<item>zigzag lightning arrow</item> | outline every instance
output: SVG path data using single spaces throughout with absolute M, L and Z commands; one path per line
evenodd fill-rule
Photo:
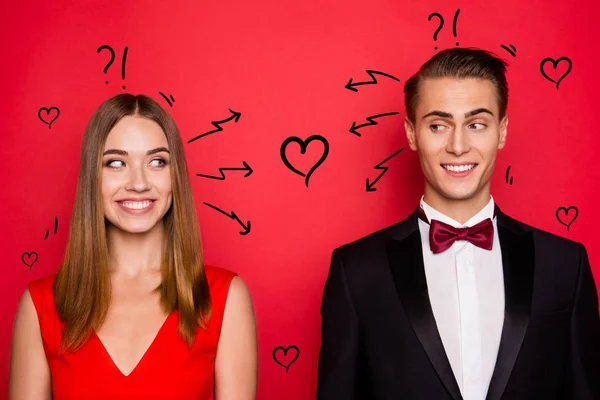
M 188 144 L 191 143 L 196 140 L 211 134 L 218 132 L 223 131 L 223 129 L 220 125 L 225 123 L 233 119 L 235 123 L 237 123 L 242 114 L 229 109 L 229 110 L 232 114 L 229 118 L 219 121 L 212 121 L 211 124 L 217 128 L 217 129 L 207 132 L 193 138 L 188 141 Z
M 243 176 L 246 177 L 250 176 L 253 172 L 252 168 L 244 161 L 243 162 L 244 168 L 219 168 L 220 176 L 215 176 L 203 174 L 195 174 L 198 176 L 206 178 L 221 180 L 225 180 L 226 178 L 224 172 L 225 171 L 249 171 Z
M 249 233 L 251 228 L 251 222 L 247 220 L 247 225 L 244 224 L 233 211 L 230 214 L 222 210 L 217 207 L 210 204 L 206 202 L 204 202 L 204 204 L 216 210 L 225 215 L 231 219 L 236 220 L 244 229 L 245 230 L 238 233 L 241 235 L 245 235 Z
M 378 180 L 387 172 L 388 168 L 389 167 L 383 167 L 381 166 L 398 154 L 403 151 L 403 147 L 399 151 L 397 151 L 387 158 L 375 166 L 374 169 L 378 169 L 383 171 L 372 181 L 374 182 L 369 183 L 369 178 L 366 179 L 366 191 L 369 192 L 373 192 L 377 189 L 373 187 Z
M 385 113 L 372 116 L 366 118 L 368 122 L 364 124 L 358 125 L 356 125 L 356 122 L 353 122 L 351 127 L 348 131 L 360 137 L 362 135 L 356 130 L 366 126 L 378 125 L 378 123 L 375 119 L 388 116 L 395 115 L 399 114 L 399 112 L 391 112 L 389 113 Z
M 351 77 L 349 81 L 345 86 L 346 89 L 356 92 L 359 90 L 355 88 L 356 86 L 376 84 L 379 83 L 374 75 L 381 75 L 389 78 L 399 82 L 400 80 L 397 78 L 391 75 L 381 72 L 373 70 L 366 70 L 366 73 L 371 77 L 371 81 L 352 83 L 352 79 Z

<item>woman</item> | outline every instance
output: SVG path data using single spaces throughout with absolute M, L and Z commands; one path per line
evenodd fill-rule
M 78 183 L 65 257 L 57 274 L 31 282 L 20 300 L 14 326 L 9 391 L 9 399 L 218 399 L 255 399 L 257 360 L 257 342 L 252 303 L 246 285 L 232 272 L 203 264 L 197 218 L 181 138 L 173 119 L 157 102 L 144 95 L 120 94 L 104 102 L 92 117 L 84 134 Z

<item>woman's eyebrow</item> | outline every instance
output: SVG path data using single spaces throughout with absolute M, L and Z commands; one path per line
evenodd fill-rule
M 107 149 L 103 154 L 103 155 L 112 154 L 127 156 L 128 152 L 123 150 L 115 149 Z M 145 155 L 150 155 L 155 154 L 159 152 L 166 152 L 170 154 L 169 150 L 165 147 L 160 147 L 158 148 L 152 149 L 147 151 Z

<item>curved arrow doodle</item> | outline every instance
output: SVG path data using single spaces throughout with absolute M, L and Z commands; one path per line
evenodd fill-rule
M 243 162 L 244 167 L 242 168 L 219 168 L 220 176 L 215 176 L 203 174 L 198 174 L 197 172 L 196 176 L 213 179 L 221 180 L 225 180 L 226 178 L 224 172 L 225 171 L 248 171 L 244 176 L 244 178 L 250 176 L 253 172 L 252 168 L 244 161 Z
M 374 75 L 379 75 L 384 76 L 399 82 L 399 79 L 391 75 L 381 72 L 373 70 L 366 70 L 366 73 L 371 77 L 371 81 L 367 81 L 354 83 L 351 77 L 349 81 L 345 86 L 346 89 L 356 92 L 358 92 L 358 89 L 356 87 L 363 85 L 370 85 L 378 83 L 377 79 Z
M 378 169 L 383 171 L 371 182 L 370 182 L 368 177 L 366 180 L 366 191 L 368 192 L 372 192 L 376 191 L 376 187 L 375 189 L 374 186 L 379 179 L 387 172 L 388 168 L 389 167 L 383 167 L 381 166 L 398 154 L 403 151 L 403 148 L 400 149 L 375 166 L 374 169 Z
M 366 118 L 368 122 L 360 125 L 356 125 L 356 122 L 353 122 L 351 127 L 348 131 L 360 137 L 361 135 L 357 130 L 363 127 L 375 125 L 378 125 L 378 123 L 375 119 L 393 115 L 401 114 L 398 112 L 388 112 L 390 113 L 386 113 L 374 115 Z
M 231 212 L 230 214 L 222 210 L 217 207 L 206 202 L 204 202 L 204 204 L 210 207 L 223 214 L 232 219 L 237 221 L 244 229 L 243 231 L 239 232 L 239 234 L 243 236 L 248 234 L 249 233 L 250 233 L 251 226 L 251 222 L 247 220 L 247 224 L 244 224 L 238 217 L 235 212 Z
M 187 142 L 188 144 L 194 142 L 194 141 L 211 134 L 218 132 L 223 131 L 223 129 L 220 125 L 226 123 L 232 120 L 236 123 L 237 123 L 242 114 L 237 112 L 230 109 L 228 110 L 233 114 L 229 117 L 223 120 L 217 121 L 212 121 L 211 124 L 216 127 L 216 129 L 208 132 L 206 132 L 191 139 Z

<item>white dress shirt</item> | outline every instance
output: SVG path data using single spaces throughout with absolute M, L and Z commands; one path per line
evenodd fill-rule
M 431 251 L 429 241 L 429 224 L 419 219 L 419 228 L 421 236 L 425 272 L 430 300 L 437 327 L 447 356 L 464 400 L 484 400 L 487 392 L 496 361 L 504 319 L 504 287 L 502 261 L 496 221 L 494 217 L 494 201 L 491 195 L 489 203 L 463 225 L 432 208 L 421 199 L 421 206 L 429 220 L 435 219 L 456 227 L 470 227 L 487 218 L 492 218 L 494 229 L 493 248 L 489 251 L 478 247 L 465 240 L 456 240 L 449 249 L 437 254 Z

